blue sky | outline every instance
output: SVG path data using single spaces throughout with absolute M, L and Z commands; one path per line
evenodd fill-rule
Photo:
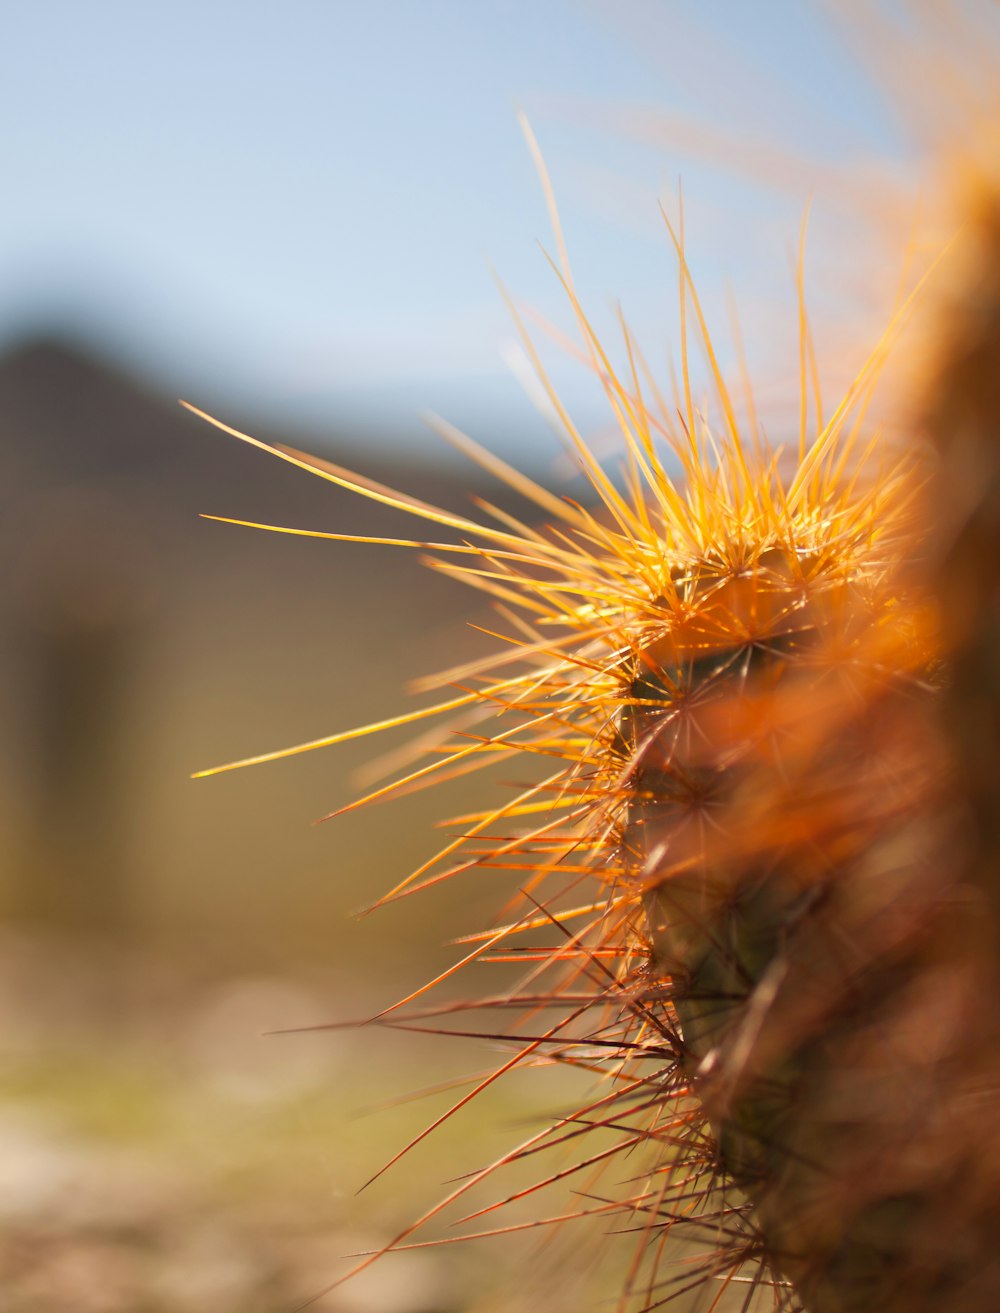
M 613 331 L 613 305 L 620 300 L 655 362 L 672 348 L 675 267 L 656 205 L 672 204 L 682 175 L 692 260 L 710 308 L 721 308 L 726 280 L 767 331 L 750 334 L 750 354 L 770 351 L 773 326 L 793 302 L 788 262 L 806 197 L 812 191 L 817 245 L 827 230 L 827 272 L 836 271 L 844 222 L 836 195 L 837 170 L 867 160 L 876 172 L 903 166 L 906 152 L 898 126 L 821 10 L 803 2 L 514 0 L 174 0 L 163 6 L 124 0 L 35 0 L 8 9 L 0 61 L 4 203 L 0 210 L 0 347 L 37 328 L 65 326 L 147 374 L 166 390 L 236 418 L 254 415 L 279 427 L 385 429 L 420 444 L 419 412 L 432 407 L 494 445 L 529 451 L 542 430 L 516 379 L 524 363 L 492 272 L 541 315 L 569 327 L 566 302 L 538 244 L 552 245 L 544 204 L 514 109 L 528 112 L 555 181 L 580 289 L 602 332 Z M 599 404 L 584 371 L 552 349 L 553 374 L 584 422 L 598 424 Z M 749 179 L 762 168 L 747 142 L 757 139 L 766 158 L 776 145 L 799 161 L 774 188 Z M 722 138 L 714 158 L 700 131 Z

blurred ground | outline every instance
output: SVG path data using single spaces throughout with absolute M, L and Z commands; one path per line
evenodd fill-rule
M 268 1027 L 319 1022 L 347 1008 L 343 982 L 316 972 L 311 979 L 245 977 L 198 987 L 167 964 L 120 953 L 115 974 L 132 983 L 130 1015 L 110 1034 L 88 1006 L 100 988 L 98 963 L 66 944 L 8 932 L 2 944 L 0 1086 L 0 1306 L 12 1313 L 202 1313 L 274 1313 L 291 1310 L 319 1293 L 348 1268 L 343 1256 L 382 1245 L 448 1190 L 445 1182 L 499 1154 L 539 1116 L 539 1090 L 525 1081 L 487 1095 L 475 1109 L 359 1196 L 358 1187 L 447 1103 L 447 1093 L 400 1106 L 372 1107 L 419 1085 L 446 1079 L 492 1058 L 452 1043 L 365 1032 L 264 1035 Z M 394 1255 L 320 1301 L 320 1307 L 351 1313 L 444 1313 L 451 1310 L 515 1313 L 530 1288 L 552 1311 L 577 1309 L 607 1292 L 586 1262 L 567 1263 L 580 1233 L 529 1262 L 524 1235 Z M 505 1218 L 509 1222 L 531 1217 L 537 1201 Z M 558 1081 L 547 1089 L 559 1101 Z M 449 1234 L 440 1224 L 428 1236 Z

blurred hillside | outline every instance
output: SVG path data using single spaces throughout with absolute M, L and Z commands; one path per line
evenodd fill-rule
M 390 715 L 406 707 L 405 680 L 451 663 L 478 645 L 465 620 L 482 609 L 475 596 L 422 567 L 412 552 L 259 533 L 200 520 L 199 512 L 348 533 L 413 534 L 415 523 L 231 440 L 67 343 L 36 340 L 0 361 L 0 528 L 6 567 L 0 580 L 0 826 L 7 853 L 0 894 L 12 920 L 152 944 L 208 961 L 215 968 L 366 956 L 393 942 L 414 915 L 383 914 L 373 932 L 346 923 L 346 913 L 372 900 L 431 850 L 431 822 L 447 806 L 421 797 L 314 827 L 309 823 L 350 800 L 352 771 L 392 746 L 381 738 L 203 782 L 190 782 L 190 771 Z M 323 454 L 425 499 L 467 510 L 470 487 L 432 466 L 387 465 L 333 438 Z M 431 940 L 470 927 L 465 915 Z M 260 433 L 268 439 L 295 441 L 295 434 Z M 252 419 L 226 416 L 253 433 Z M 433 898 L 416 914 L 436 916 Z

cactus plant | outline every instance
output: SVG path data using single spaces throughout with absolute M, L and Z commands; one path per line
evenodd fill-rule
M 560 499 L 454 432 L 450 436 L 551 520 L 540 530 L 499 509 L 483 522 L 439 510 L 309 457 L 237 435 L 313 473 L 455 534 L 432 548 L 437 565 L 493 597 L 506 630 L 498 653 L 440 677 L 459 691 L 387 725 L 458 713 L 425 763 L 372 797 L 521 755 L 553 765 L 524 790 L 462 820 L 463 834 L 381 900 L 397 899 L 469 869 L 513 868 L 520 888 L 501 925 L 469 938 L 464 959 L 505 957 L 528 969 L 516 989 L 479 1007 L 523 1005 L 524 1020 L 472 1032 L 503 1035 L 514 1052 L 487 1081 L 541 1057 L 596 1072 L 605 1081 L 592 1099 L 467 1180 L 385 1249 L 411 1244 L 418 1227 L 503 1165 L 579 1142 L 580 1157 L 539 1180 L 587 1179 L 588 1213 L 626 1214 L 639 1243 L 624 1283 L 623 1305 L 653 1309 L 698 1281 L 709 1284 L 713 1309 L 728 1291 L 811 1313 L 965 1313 L 1000 1305 L 1000 1156 L 996 990 L 996 378 L 1000 376 L 996 273 L 978 284 L 976 325 L 943 357 L 931 422 L 940 439 L 942 475 L 927 449 L 871 437 L 865 412 L 904 311 L 900 310 L 830 415 L 809 394 L 808 333 L 803 316 L 802 418 L 796 453 L 775 451 L 728 391 L 678 238 L 683 325 L 692 321 L 712 372 L 714 419 L 700 413 L 689 379 L 685 336 L 677 404 L 653 400 L 627 333 L 628 374 L 618 375 L 566 285 L 626 448 L 620 479 L 605 470 L 562 410 L 569 446 L 596 495 L 593 508 Z M 684 1229 L 704 1242 L 698 1263 L 673 1271 L 667 1234 Z M 625 1185 L 597 1181 L 601 1168 L 638 1153 Z M 994 272 L 1000 265 L 995 207 L 982 229 Z M 264 761 L 380 728 L 369 726 L 254 759 Z M 944 505 L 950 532 L 928 537 L 927 522 Z M 406 1015 L 428 1024 L 432 1006 Z

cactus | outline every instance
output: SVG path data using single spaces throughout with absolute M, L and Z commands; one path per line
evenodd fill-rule
M 976 321 L 943 356 L 931 419 L 944 457 L 936 474 L 928 451 L 869 437 L 864 413 L 904 312 L 898 313 L 832 413 L 807 424 L 808 332 L 803 325 L 802 423 L 794 459 L 772 450 L 728 392 L 678 239 L 683 324 L 692 317 L 712 372 L 716 419 L 711 425 L 695 405 L 682 341 L 682 388 L 675 407 L 648 401 L 627 333 L 630 374 L 618 376 L 574 300 L 585 341 L 625 440 L 624 478 L 612 480 L 564 414 L 569 443 L 597 498 L 596 510 L 559 499 L 452 431 L 451 437 L 552 520 L 540 531 L 499 510 L 482 522 L 439 510 L 300 454 L 241 437 L 321 477 L 457 534 L 431 547 L 439 566 L 493 597 L 507 636 L 497 655 L 441 676 L 457 693 L 386 724 L 453 714 L 430 761 L 372 797 L 521 755 L 554 765 L 530 786 L 462 822 L 463 835 L 389 893 L 383 902 L 475 868 L 512 867 L 521 884 L 502 925 L 469 938 L 464 960 L 506 957 L 530 968 L 518 991 L 478 1004 L 504 1010 L 520 998 L 525 1020 L 489 1029 L 514 1047 L 494 1077 L 543 1057 L 593 1071 L 605 1078 L 595 1098 L 467 1180 L 385 1249 L 411 1244 L 418 1227 L 504 1166 L 577 1141 L 580 1159 L 541 1178 L 539 1185 L 580 1173 L 596 1202 L 581 1212 L 627 1215 L 639 1238 L 622 1302 L 651 1310 L 698 1280 L 748 1295 L 809 1313 L 964 1313 L 1000 1306 L 1000 1154 L 997 992 L 996 466 L 1000 229 L 994 208 L 982 229 L 994 270 L 978 284 Z M 674 1274 L 666 1235 L 682 1228 L 704 1241 L 699 1263 Z M 601 1168 L 637 1151 L 646 1155 L 625 1186 L 597 1178 Z M 378 729 L 368 726 L 253 759 L 261 762 Z M 943 505 L 949 529 L 929 539 L 926 524 Z M 435 1008 L 380 1017 L 429 1024 Z M 587 1149 L 588 1132 L 613 1136 Z

